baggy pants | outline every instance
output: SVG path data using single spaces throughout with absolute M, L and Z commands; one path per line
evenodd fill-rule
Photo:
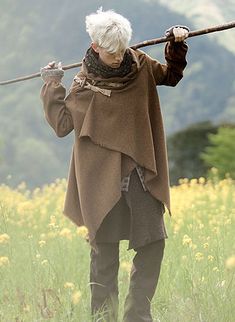
M 123 322 L 152 322 L 151 309 L 151 301 L 156 291 L 165 244 L 165 239 L 162 239 L 135 249 L 136 253 L 133 259 L 133 263 L 131 271 L 130 280 L 129 291 L 125 301 Z M 119 242 L 115 243 L 97 243 L 98 253 L 91 248 L 90 280 L 91 290 L 91 309 L 94 322 L 116 322 L 118 315 L 118 280 L 119 258 Z

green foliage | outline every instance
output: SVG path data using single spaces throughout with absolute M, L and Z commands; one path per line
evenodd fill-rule
M 235 127 L 221 127 L 218 129 L 218 133 L 214 134 L 208 134 L 209 142 L 211 145 L 205 148 L 205 152 L 201 154 L 201 157 L 208 166 L 213 167 L 217 169 L 219 178 L 225 178 L 228 173 L 231 177 L 231 178 L 235 179 L 235 164 L 234 160 L 235 152 Z
M 171 184 L 177 184 L 180 178 L 197 178 L 205 176 L 209 167 L 201 160 L 200 155 L 204 148 L 209 145 L 208 133 L 216 133 L 217 127 L 213 125 L 209 122 L 202 122 L 194 125 L 178 132 L 168 138 L 168 150 Z

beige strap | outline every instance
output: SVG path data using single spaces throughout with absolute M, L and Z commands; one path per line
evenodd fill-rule
M 85 84 L 84 88 L 89 89 L 95 92 L 98 92 L 106 96 L 109 96 L 110 98 L 111 94 L 111 90 L 103 89 L 96 86 L 92 85 L 88 83 L 86 83 L 86 86 Z
M 98 92 L 106 96 L 110 97 L 111 95 L 111 90 L 103 89 L 99 87 L 89 84 L 86 80 L 86 78 L 83 79 L 78 77 L 79 76 L 75 76 L 74 81 L 78 83 L 81 87 L 82 88 L 89 89 L 95 92 Z

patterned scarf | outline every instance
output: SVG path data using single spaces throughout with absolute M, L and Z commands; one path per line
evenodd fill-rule
M 113 68 L 103 63 L 99 60 L 99 54 L 97 53 L 90 47 L 87 51 L 87 52 L 84 59 L 85 64 L 87 68 L 88 72 L 93 74 L 96 76 L 101 76 L 102 78 L 121 77 L 125 76 L 126 75 L 131 71 L 133 59 L 131 54 L 127 49 L 126 51 L 122 62 L 119 68 Z

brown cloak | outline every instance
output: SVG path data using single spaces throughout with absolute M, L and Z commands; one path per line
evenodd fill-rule
M 41 92 L 46 119 L 59 137 L 65 136 L 74 129 L 75 139 L 72 152 L 64 210 L 64 214 L 72 220 L 78 226 L 84 225 L 88 228 L 90 244 L 93 244 L 96 232 L 106 215 L 118 201 L 121 196 L 121 179 L 132 171 L 137 163 L 145 169 L 145 185 L 152 195 L 164 203 L 170 212 L 169 180 L 167 156 L 163 123 L 156 86 L 161 85 L 175 86 L 183 76 L 183 70 L 186 65 L 185 57 L 188 46 L 184 43 L 167 43 L 165 50 L 166 64 L 162 64 L 151 58 L 142 51 L 130 49 L 134 59 L 132 71 L 126 77 L 101 79 L 88 74 L 84 65 L 81 71 L 77 76 L 81 83 L 74 81 L 66 98 L 65 96 L 66 90 L 61 84 L 50 82 L 43 85 Z M 89 89 L 84 86 L 86 80 L 97 88 Z M 100 91 L 100 88 L 111 91 L 109 97 Z

